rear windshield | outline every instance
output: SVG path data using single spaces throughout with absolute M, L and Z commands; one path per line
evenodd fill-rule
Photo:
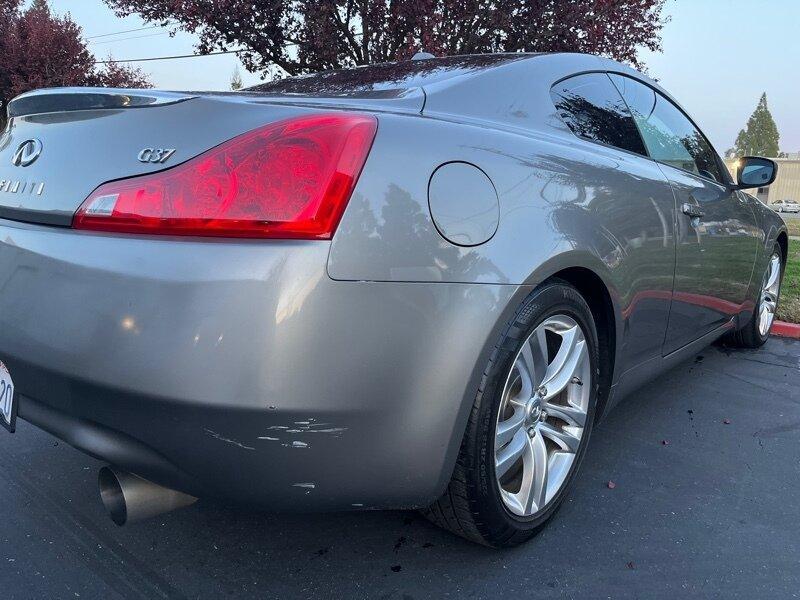
M 475 71 L 486 69 L 517 60 L 527 58 L 532 55 L 519 53 L 456 56 L 389 63 L 322 72 L 310 75 L 293 77 L 261 84 L 247 89 L 247 91 L 280 94 L 326 95 L 341 95 L 366 94 L 384 95 L 388 92 L 423 86 Z

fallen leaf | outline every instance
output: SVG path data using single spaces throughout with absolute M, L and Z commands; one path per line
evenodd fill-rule
M 617 484 L 613 481 L 608 481 L 607 486 L 610 489 L 615 489 L 616 485 Z
M 669 445 L 671 443 L 667 440 L 665 439 L 661 441 L 661 444 L 665 446 Z
M 731 420 L 726 418 L 726 419 L 723 420 L 723 423 L 727 425 L 727 424 L 731 424 Z

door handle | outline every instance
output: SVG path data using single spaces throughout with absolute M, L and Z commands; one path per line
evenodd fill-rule
M 682 212 L 686 215 L 692 218 L 700 218 L 705 216 L 705 212 L 698 205 L 689 203 L 684 203 L 682 206 Z

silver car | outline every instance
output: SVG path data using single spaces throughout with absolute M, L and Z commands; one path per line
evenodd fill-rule
M 769 206 L 776 212 L 791 213 L 800 213 L 800 204 L 793 200 L 779 200 Z
M 276 81 L 238 93 L 170 92 L 145 90 L 49 89 L 21 95 L 8 105 L 9 122 L 0 142 L 0 404 L 7 429 L 22 419 L 110 464 L 100 472 L 101 496 L 119 525 L 212 496 L 278 510 L 421 508 L 433 521 L 471 540 L 493 546 L 517 545 L 537 532 L 561 505 L 586 451 L 592 428 L 623 396 L 719 338 L 750 349 L 764 344 L 773 322 L 789 241 L 781 218 L 741 190 L 768 185 L 776 176 L 775 162 L 747 157 L 735 183 L 705 136 L 669 94 L 647 77 L 611 60 L 579 54 L 504 54 L 415 60 Z

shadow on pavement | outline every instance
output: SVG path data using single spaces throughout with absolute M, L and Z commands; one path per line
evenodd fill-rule
M 0 505 L 4 511 L 0 528 L 0 578 L 4 598 L 101 597 L 220 597 L 225 595 L 294 598 L 418 598 L 454 596 L 489 597 L 512 594 L 534 597 L 710 597 L 788 596 L 800 590 L 800 429 L 800 343 L 774 338 L 758 352 L 710 348 L 630 397 L 597 428 L 573 494 L 548 528 L 533 542 L 511 551 L 495 551 L 472 545 L 437 529 L 415 513 L 385 512 L 315 515 L 276 515 L 237 510 L 207 501 L 159 519 L 118 529 L 104 515 L 95 489 L 98 463 L 22 422 L 16 436 L 0 435 Z

